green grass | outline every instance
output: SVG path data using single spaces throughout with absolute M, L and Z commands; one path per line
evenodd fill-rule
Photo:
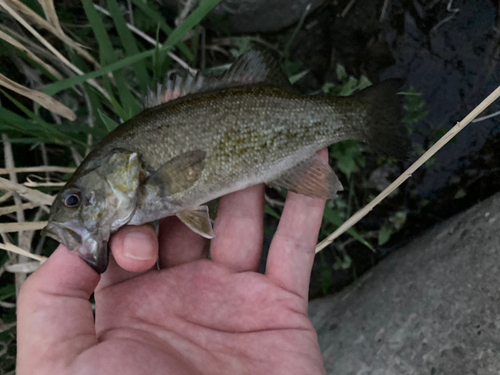
M 33 142 L 53 143 L 75 147 L 84 153 L 86 135 L 90 133 L 98 140 L 120 121 L 125 121 L 140 112 L 142 105 L 142 97 L 148 85 L 153 84 L 153 77 L 159 74 L 163 75 L 170 67 L 170 61 L 161 67 L 160 73 L 153 71 L 153 60 L 158 48 L 149 48 L 129 30 L 116 0 L 107 1 L 112 18 L 112 24 L 94 8 L 92 1 L 86 0 L 82 2 L 90 27 L 91 35 L 82 35 L 85 40 L 98 45 L 90 45 L 99 50 L 98 62 L 102 65 L 100 69 L 92 70 L 87 63 L 72 51 L 68 55 L 70 61 L 84 71 L 84 75 L 74 76 L 58 81 L 45 72 L 44 79 L 51 81 L 43 91 L 49 95 L 70 99 L 77 102 L 81 113 L 85 108 L 82 97 L 67 89 L 85 90 L 94 113 L 97 126 L 91 127 L 86 124 L 73 124 L 63 119 L 61 126 L 50 121 L 47 112 L 40 108 L 42 116 L 36 115 L 18 100 L 4 92 L 5 95 L 25 117 L 19 115 L 17 111 L 1 107 L 0 129 L 13 138 L 18 140 L 21 135 L 30 135 Z M 165 39 L 159 52 L 164 53 L 178 49 L 191 63 L 195 58 L 194 53 L 180 40 L 187 32 L 198 25 L 220 0 L 204 0 L 187 18 L 184 23 L 175 29 L 169 28 L 158 11 L 140 1 L 135 2 L 137 12 L 142 12 L 157 22 L 166 35 L 160 35 Z M 107 94 L 107 98 L 85 83 L 90 79 L 100 79 L 100 83 Z M 6 44 L 13 54 L 18 52 Z M 33 63 L 25 56 L 20 54 L 29 63 Z

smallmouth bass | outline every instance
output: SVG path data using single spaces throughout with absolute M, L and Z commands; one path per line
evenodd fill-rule
M 52 205 L 48 224 L 44 231 L 75 252 L 100 274 L 106 270 L 108 262 L 108 242 L 110 235 L 126 224 L 137 225 L 174 215 L 194 231 L 207 238 L 214 236 L 205 202 L 261 182 L 313 197 L 333 199 L 342 186 L 332 169 L 316 155 L 317 151 L 339 141 L 350 139 L 366 142 L 375 150 L 400 159 L 408 156 L 410 145 L 401 122 L 402 98 L 396 95 L 402 84 L 401 80 L 391 79 L 365 89 L 349 97 L 340 97 L 323 94 L 308 96 L 297 93 L 280 68 L 278 61 L 267 53 L 252 51 L 241 56 L 220 78 L 197 76 L 177 77 L 158 87 L 157 93 L 149 92 L 146 101 L 146 109 L 108 134 L 83 161 L 58 195 Z

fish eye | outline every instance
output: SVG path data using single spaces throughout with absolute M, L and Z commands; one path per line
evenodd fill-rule
M 81 196 L 80 192 L 67 192 L 69 193 L 64 195 L 66 196 L 63 196 L 63 202 L 65 206 L 70 208 L 74 208 L 78 207 L 81 201 Z

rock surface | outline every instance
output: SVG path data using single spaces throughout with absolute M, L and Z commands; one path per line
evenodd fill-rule
M 308 4 L 312 4 L 309 13 L 323 3 L 323 0 L 224 0 L 213 10 L 220 15 L 228 15 L 231 32 L 242 33 L 269 32 L 274 32 L 291 25 L 299 20 L 304 13 Z
M 331 297 L 310 301 L 310 316 L 317 331 L 327 373 L 338 375 L 410 375 L 468 374 L 487 375 L 500 373 L 500 193 L 437 226 L 398 251 L 362 277 L 360 281 L 338 294 Z

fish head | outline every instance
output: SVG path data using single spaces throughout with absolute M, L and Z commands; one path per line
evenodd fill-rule
M 65 186 L 57 195 L 51 208 L 49 220 L 43 234 L 50 236 L 60 242 L 70 250 L 76 253 L 88 264 L 99 273 L 103 273 L 106 269 L 108 264 L 108 243 L 110 235 L 128 222 L 132 217 L 136 209 L 139 181 L 142 169 L 138 154 L 118 150 L 96 161 L 82 163 L 82 167 L 78 169 Z

